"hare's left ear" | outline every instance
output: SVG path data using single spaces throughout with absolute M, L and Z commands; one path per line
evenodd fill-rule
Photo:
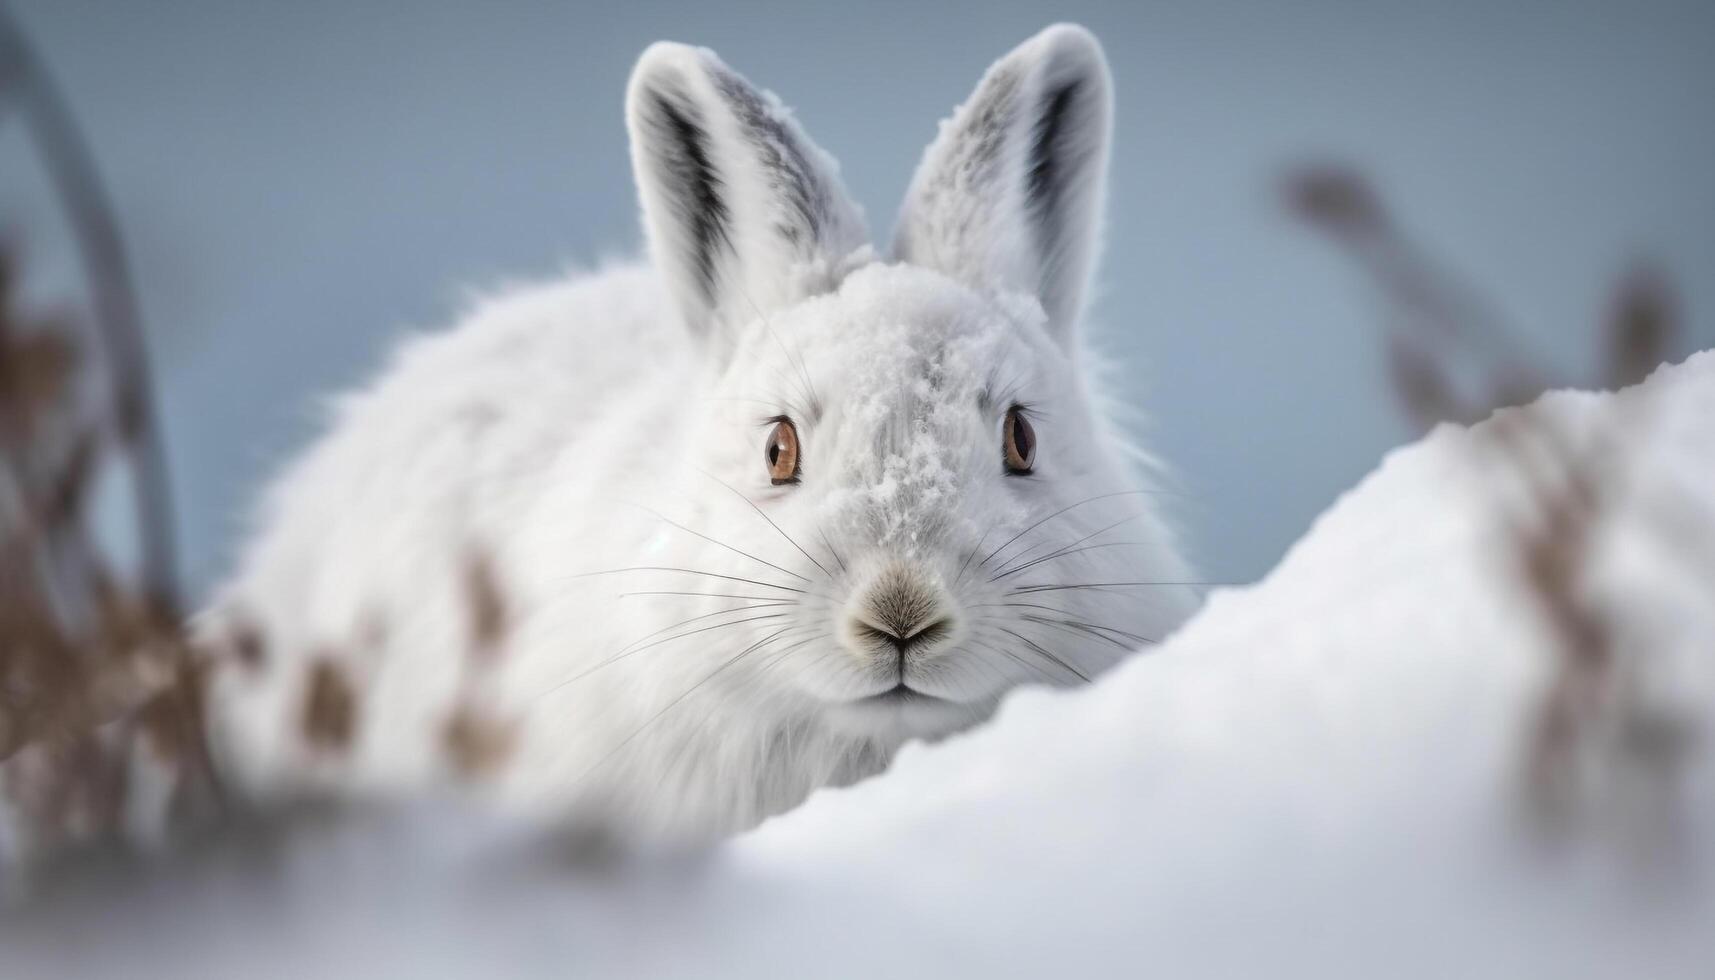
M 861 216 L 840 185 L 835 162 L 812 143 L 775 98 L 756 89 L 707 50 L 662 41 L 647 49 L 635 67 L 628 91 L 627 117 L 633 161 L 651 252 L 690 327 L 723 349 L 730 328 L 836 285 L 845 259 L 868 240 Z
M 973 286 L 1021 291 L 1037 297 L 1046 312 L 1051 330 L 1067 342 L 1079 318 L 1098 248 L 1111 126 L 1110 80 L 1099 42 L 1083 27 L 1056 24 L 1033 37 L 990 67 L 973 94 L 942 127 L 916 172 L 896 231 L 895 254 L 902 260 L 936 269 Z

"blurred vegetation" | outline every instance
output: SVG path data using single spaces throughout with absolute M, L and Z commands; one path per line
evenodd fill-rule
M 1592 379 L 1554 378 L 1476 290 L 1452 276 L 1410 238 L 1366 179 L 1348 168 L 1324 165 L 1293 174 L 1284 185 L 1288 208 L 1300 220 L 1338 245 L 1360 268 L 1383 303 L 1385 353 L 1400 408 L 1422 431 L 1446 421 L 1470 424 L 1489 418 L 1488 439 L 1474 441 L 1479 467 L 1528 488 L 1521 505 L 1496 491 L 1497 520 L 1508 538 L 1508 569 L 1553 640 L 1555 673 L 1522 737 L 1521 790 L 1532 828 L 1552 841 L 1593 826 L 1620 822 L 1630 843 L 1669 861 L 1678 841 L 1677 807 L 1684 760 L 1695 744 L 1693 720 L 1645 698 L 1630 674 L 1650 652 L 1638 649 L 1623 626 L 1629 611 L 1591 585 L 1597 541 L 1626 514 L 1645 513 L 1655 534 L 1683 561 L 1686 574 L 1715 584 L 1715 531 L 1694 507 L 1641 503 L 1631 496 L 1635 454 L 1653 421 L 1646 400 L 1621 403 L 1609 425 L 1575 442 L 1536 414 L 1498 411 L 1528 403 L 1551 388 L 1585 385 L 1616 389 L 1636 384 L 1681 351 L 1677 298 L 1662 273 L 1643 265 L 1621 276 L 1602 325 L 1601 376 Z
M 122 829 L 129 783 L 138 770 L 138 752 L 173 777 L 167 810 L 182 817 L 193 796 L 206 804 L 214 786 L 200 726 L 199 666 L 185 639 L 174 571 L 172 510 L 154 413 L 141 323 L 116 221 L 73 118 L 16 23 L 0 8 L 0 123 L 22 125 L 58 195 L 57 202 L 79 248 L 94 313 L 93 322 L 26 308 L 19 294 L 25 267 L 19 244 L 0 241 L 0 761 L 0 803 L 12 813 L 20 850 L 51 852 L 68 841 L 103 840 Z M 138 554 L 137 568 L 123 571 L 95 530 L 98 488 L 118 472 L 127 476 Z

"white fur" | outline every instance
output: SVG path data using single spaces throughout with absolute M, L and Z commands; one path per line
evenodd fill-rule
M 328 434 L 273 487 L 239 569 L 203 623 L 213 637 L 243 621 L 259 625 L 268 654 L 261 669 L 222 669 L 214 685 L 217 751 L 228 770 L 260 795 L 323 787 L 393 793 L 446 777 L 442 729 L 457 704 L 513 727 L 517 741 L 492 785 L 502 798 L 650 841 L 695 839 L 743 828 L 825 786 L 876 773 L 907 738 L 942 736 L 986 717 L 1007 689 L 1028 682 L 1069 683 L 1110 666 L 1137 637 L 1162 638 L 1194 603 L 1183 585 L 1130 585 L 1011 594 L 1017 586 L 1183 582 L 1188 575 L 1148 492 L 1095 408 L 1074 322 L 1094 254 L 1107 138 L 1108 80 L 1098 46 L 1081 28 L 1054 27 L 996 64 L 971 104 L 993 103 L 996 72 L 1016 72 L 1028 94 L 1077 72 L 1081 100 L 1049 152 L 1076 151 L 1055 163 L 1054 215 L 1011 184 L 1029 153 L 1031 99 L 1007 107 L 990 132 L 963 109 L 927 153 L 901 224 L 902 261 L 875 258 L 829 161 L 779 108 L 702 50 L 658 44 L 643 55 L 628 96 L 636 168 L 653 260 L 486 301 L 456 330 L 410 342 L 376 384 L 341 401 Z M 852 617 L 876 581 L 900 576 L 951 613 L 952 631 L 932 648 L 882 657 L 854 636 Z M 342 751 L 315 748 L 302 734 L 310 663 L 332 661 L 357 695 L 355 739 Z M 658 117 L 665 104 L 701 119 L 699 157 L 720 200 L 718 232 L 684 187 L 686 150 Z M 473 650 L 472 566 L 490 567 L 506 608 L 499 650 Z M 771 486 L 762 450 L 773 416 L 792 417 L 803 442 L 802 484 Z M 1027 406 L 1040 444 L 1032 476 L 1002 471 L 1002 418 L 1014 403 Z M 994 139 L 1006 166 L 970 169 L 972 139 Z M 854 703 L 903 681 L 934 700 Z M 1009 562 L 1042 564 L 996 579 Z

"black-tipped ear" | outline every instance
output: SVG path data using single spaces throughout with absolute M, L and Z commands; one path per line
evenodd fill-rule
M 634 168 L 652 257 L 671 289 L 688 325 L 712 333 L 718 325 L 741 323 L 836 285 L 849 255 L 868 242 L 862 219 L 838 180 L 837 165 L 802 133 L 787 111 L 770 94 L 758 91 L 707 50 L 663 42 L 647 48 L 634 70 L 628 91 L 627 112 Z
M 1067 339 L 1080 316 L 1099 245 L 1111 125 L 1111 83 L 1100 45 L 1086 29 L 1072 25 L 1055 25 L 1040 33 L 991 66 L 968 101 L 958 108 L 926 152 L 907 195 L 895 239 L 896 257 L 944 272 L 974 286 L 1022 291 L 1039 298 L 1053 329 Z

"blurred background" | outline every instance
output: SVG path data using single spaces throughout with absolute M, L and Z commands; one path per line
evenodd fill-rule
M 1715 345 L 1715 3 L 1489 0 L 1485 2 L 845 3 L 308 2 L 9 0 L 81 124 L 115 205 L 135 272 L 161 404 L 187 583 L 199 595 L 225 570 L 248 503 L 265 476 L 314 431 L 316 397 L 368 377 L 399 333 L 452 320 L 468 292 L 635 252 L 640 243 L 621 112 L 623 86 L 635 55 L 657 38 L 703 44 L 793 106 L 813 137 L 842 162 L 847 183 L 883 242 L 920 150 L 992 60 L 1052 20 L 1082 21 L 1105 41 L 1118 94 L 1108 248 L 1091 331 L 1110 355 L 1139 439 L 1173 466 L 1186 493 L 1181 516 L 1208 579 L 1241 582 L 1263 575 L 1324 507 L 1412 433 L 1380 368 L 1379 301 L 1348 261 L 1286 214 L 1281 180 L 1299 166 L 1337 160 L 1367 173 L 1417 239 L 1485 293 L 1562 377 L 1594 377 L 1600 314 L 1628 265 L 1649 260 L 1673 281 L 1684 313 L 1678 352 Z M 76 311 L 86 300 L 73 245 L 24 133 L 0 126 L 0 232 L 28 242 L 25 296 Z

